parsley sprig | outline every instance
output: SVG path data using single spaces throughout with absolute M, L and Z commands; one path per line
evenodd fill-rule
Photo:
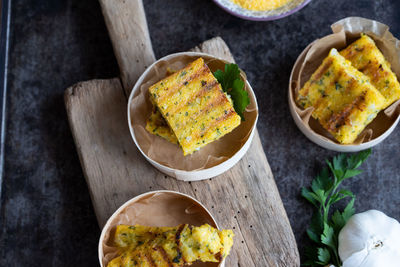
M 224 92 L 228 93 L 231 97 L 233 101 L 234 108 L 236 112 L 240 116 L 243 121 L 245 116 L 243 114 L 245 109 L 250 103 L 250 99 L 248 95 L 247 91 L 244 90 L 244 83 L 240 76 L 240 71 L 237 64 L 225 64 L 225 71 L 219 70 L 215 71 L 214 75 L 220 84 Z
M 338 236 L 340 231 L 344 226 L 348 220 L 355 212 L 354 206 L 355 196 L 350 190 L 343 189 L 339 190 L 339 187 L 343 181 L 362 173 L 362 170 L 358 169 L 371 153 L 370 149 L 348 156 L 341 154 L 333 158 L 332 162 L 326 161 L 328 166 L 321 171 L 312 182 L 311 188 L 302 188 L 301 195 L 311 203 L 316 209 L 311 221 L 310 227 L 307 230 L 308 237 L 314 242 L 314 246 L 306 248 L 305 256 L 307 260 L 302 264 L 305 266 L 324 266 L 328 264 L 333 264 L 338 267 L 342 265 L 338 253 Z M 336 210 L 330 217 L 330 210 L 332 205 L 345 198 L 351 198 L 343 212 Z

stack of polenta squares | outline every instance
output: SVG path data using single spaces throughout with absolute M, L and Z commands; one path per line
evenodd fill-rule
M 304 108 L 313 107 L 312 117 L 318 121 L 327 131 L 331 133 L 338 142 L 342 144 L 350 144 L 354 142 L 358 136 L 364 129 L 377 115 L 383 109 L 384 109 L 400 98 L 400 85 L 395 74 L 391 71 L 390 64 L 384 57 L 371 38 L 364 34 L 359 39 L 340 52 L 333 48 L 316 71 L 306 83 L 298 92 L 297 103 Z
M 220 85 L 202 58 L 198 58 L 187 66 L 153 85 L 149 88 L 150 98 L 154 107 L 153 112 L 147 122 L 146 128 L 148 132 L 158 135 L 173 143 L 178 143 L 181 147 L 185 156 L 190 154 L 211 142 L 220 138 L 234 129 L 241 123 L 241 117 L 235 112 L 231 98 L 223 91 Z

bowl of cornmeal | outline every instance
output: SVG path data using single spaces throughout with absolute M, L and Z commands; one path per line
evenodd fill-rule
M 312 0 L 213 0 L 216 4 L 229 13 L 233 15 L 246 20 L 261 21 L 267 21 L 280 19 L 284 17 L 288 16 L 298 11 L 308 4 Z

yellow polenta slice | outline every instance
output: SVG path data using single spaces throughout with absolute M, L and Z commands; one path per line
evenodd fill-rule
M 172 130 L 162 116 L 158 109 L 154 108 L 146 124 L 146 130 L 151 133 L 161 137 L 172 143 L 177 144 L 178 144 L 177 138 L 176 137 Z
M 234 235 L 232 230 L 219 230 L 207 224 L 197 227 L 185 224 L 174 227 L 150 227 L 138 225 L 133 226 L 123 225 L 117 225 L 115 233 L 114 242 L 119 251 L 119 255 L 106 266 L 113 267 L 137 266 L 178 267 L 189 265 L 197 261 L 206 262 L 220 262 L 227 257 L 233 244 L 233 239 Z
M 240 124 L 241 120 L 240 116 L 235 112 L 230 97 L 222 90 L 221 86 L 211 72 L 201 57 L 182 69 L 153 85 L 149 89 L 151 100 L 157 107 L 175 135 L 185 155 L 190 154 L 211 142 L 220 138 L 230 132 Z
M 304 108 L 313 107 L 314 109 L 312 116 L 342 144 L 349 144 L 353 143 L 362 130 L 373 120 L 386 103 L 385 99 L 379 91 L 370 83 L 369 78 L 352 66 L 350 62 L 340 55 L 337 50 L 333 48 L 328 55 L 299 92 L 297 99 L 298 104 Z
M 400 85 L 395 74 L 392 72 L 390 64 L 384 57 L 380 50 L 376 46 L 374 41 L 367 35 L 363 34 L 359 39 L 351 44 L 345 49 L 340 52 L 341 55 L 351 62 L 354 67 L 370 78 L 371 84 L 377 88 L 386 99 L 386 103 L 384 107 L 385 108 L 400 98 Z

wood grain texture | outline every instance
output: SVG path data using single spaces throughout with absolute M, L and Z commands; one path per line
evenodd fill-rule
M 158 171 L 145 161 L 135 146 L 129 134 L 126 111 L 127 99 L 118 78 L 108 80 L 97 80 L 79 83 L 67 89 L 65 95 L 65 101 L 71 128 L 88 185 L 100 227 L 104 225 L 109 216 L 123 203 L 134 196 L 148 191 L 161 189 L 176 190 L 193 196 L 204 204 L 214 215 L 221 227 L 234 229 L 236 237 L 232 253 L 227 259 L 227 266 L 299 266 L 299 257 L 294 237 L 257 132 L 248 152 L 241 161 L 226 173 L 210 180 L 195 182 L 183 182 L 166 176 Z M 228 48 L 221 38 L 215 38 L 194 49 L 209 53 L 228 60 L 233 60 Z
M 121 73 L 121 80 L 128 96 L 135 83 L 138 78 L 150 64 L 154 62 L 155 60 L 143 6 L 142 0 L 99 0 L 111 40 L 112 40 L 114 52 L 117 58 Z
M 122 204 L 131 198 L 147 191 L 163 189 L 179 191 L 193 196 L 204 204 L 213 214 L 222 228 L 233 228 L 236 236 L 232 253 L 227 259 L 226 266 L 299 266 L 299 257 L 295 240 L 267 160 L 257 130 L 248 152 L 241 161 L 227 172 L 213 179 L 196 182 L 183 182 L 164 175 L 151 166 L 141 155 L 135 146 L 129 132 L 127 116 L 127 98 L 135 82 L 140 75 L 154 60 L 143 7 L 142 0 L 100 0 L 103 11 L 118 63 L 121 69 L 122 84 L 118 78 L 107 80 L 96 80 L 79 83 L 67 89 L 65 93 L 65 103 L 71 128 L 100 227 L 104 225 L 109 216 Z M 192 50 L 208 53 L 233 62 L 233 58 L 227 46 L 221 38 L 213 38 Z

